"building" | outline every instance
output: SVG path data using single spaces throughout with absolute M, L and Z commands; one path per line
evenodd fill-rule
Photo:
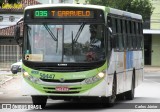
M 16 22 L 21 17 L 23 16 L 23 10 L 26 6 L 30 5 L 41 4 L 55 3 L 53 4 L 60 3 L 85 3 L 85 0 L 22 0 L 21 5 L 22 3 L 23 7 L 19 9 L 12 9 L 14 8 L 4 9 L 0 8 L 0 69 L 9 68 L 11 64 L 21 59 L 21 48 L 16 42 L 14 39 L 14 30 Z M 148 21 L 145 22 L 148 23 L 143 25 L 145 26 L 144 33 L 144 53 L 145 65 L 158 66 L 160 66 L 160 22 L 160 11 L 159 13 L 160 7 L 160 0 L 151 0 L 155 9 L 151 17 Z
M 156 66 L 160 66 L 160 57 L 159 59 L 160 55 L 160 10 L 159 12 L 160 8 L 160 0 L 151 0 L 152 3 L 154 8 L 155 8 L 151 17 L 150 21 L 148 23 L 150 24 L 150 28 L 146 28 L 145 26 L 145 28 L 143 32 L 144 32 L 144 51 L 145 65 Z
M 40 4 L 40 3 L 34 0 L 22 0 L 20 4 L 22 5 L 22 7 L 14 8 L 13 8 L 9 6 L 6 8 L 0 8 L 0 70 L 5 69 L 10 69 L 10 65 L 15 62 L 21 59 L 21 53 L 22 49 L 17 43 L 14 39 L 14 31 L 16 22 L 22 17 L 23 17 L 23 11 L 25 7 L 29 5 Z
M 0 70 L 5 69 L 10 69 L 10 65 L 15 62 L 16 62 L 21 59 L 21 55 L 22 49 L 17 43 L 14 39 L 14 31 L 16 22 L 22 17 L 23 17 L 23 11 L 25 7 L 29 5 L 42 4 L 46 4 L 55 3 L 53 4 L 60 3 L 85 3 L 85 0 L 22 0 L 19 5 L 21 6 L 17 8 L 11 6 L 13 5 L 7 3 L 7 0 L 5 0 L 5 5 L 7 4 L 7 8 L 1 7 L 0 8 Z
M 85 0 L 36 0 L 39 2 L 43 4 L 49 4 L 53 3 L 51 4 L 64 3 L 72 3 L 70 4 L 74 3 L 78 3 L 82 4 L 85 3 Z

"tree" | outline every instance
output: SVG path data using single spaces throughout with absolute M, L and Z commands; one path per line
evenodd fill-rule
M 3 3 L 4 1 L 5 0 L 0 0 L 0 3 Z
M 129 6 L 128 11 L 139 14 L 141 14 L 144 20 L 150 18 L 151 15 L 154 9 L 154 8 L 149 0 L 133 0 L 131 3 L 130 8 Z
M 11 4 L 17 3 L 21 1 L 22 0 L 8 0 L 8 3 Z
M 2 5 L 4 2 L 4 0 L 0 0 L 0 7 L 2 7 Z
M 79 0 L 75 0 L 77 4 L 79 1 Z
M 86 0 L 91 4 L 97 5 L 101 5 L 105 6 L 119 9 L 124 10 L 131 4 L 132 0 Z
M 150 18 L 151 15 L 154 9 L 154 7 L 153 7 L 151 2 L 149 1 L 151 0 L 87 0 L 90 4 L 99 5 L 108 6 L 110 7 L 119 9 L 135 13 L 140 14 L 141 14 L 144 20 Z

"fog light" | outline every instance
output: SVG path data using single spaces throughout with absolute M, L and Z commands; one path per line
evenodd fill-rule
M 101 78 L 103 78 L 105 74 L 103 72 L 99 72 L 101 73 L 98 73 L 98 76 Z

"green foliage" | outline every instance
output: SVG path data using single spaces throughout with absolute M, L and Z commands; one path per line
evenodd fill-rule
M 4 0 L 0 0 L 0 3 L 4 3 Z
M 144 19 L 146 19 L 150 18 L 151 15 L 154 9 L 154 8 L 149 0 L 135 0 L 131 2 L 131 5 L 129 9 L 127 10 L 134 13 L 136 13 L 141 14 L 143 18 Z
M 11 4 L 17 3 L 21 1 L 22 0 L 8 0 L 8 3 Z
M 99 5 L 107 6 L 109 7 L 125 10 L 123 9 L 127 9 L 125 8 L 130 4 L 132 0 L 87 0 L 90 4 Z
M 77 4 L 79 1 L 79 0 L 75 0 Z
M 154 9 L 154 8 L 151 3 L 150 0 L 87 0 L 87 2 L 89 2 L 91 4 L 97 5 L 101 5 L 110 7 L 119 9 L 124 10 L 135 13 L 140 14 L 142 15 L 143 19 L 151 18 L 150 17 L 151 15 Z
M 4 0 L 0 0 L 0 9 L 2 7 L 2 3 L 4 3 Z
M 4 4 L 4 0 L 0 0 L 1 5 L 3 2 Z

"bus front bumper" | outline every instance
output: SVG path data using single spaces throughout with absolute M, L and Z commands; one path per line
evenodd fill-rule
M 103 79 L 98 81 L 92 84 L 84 84 L 80 83 L 72 84 L 71 83 L 67 84 L 63 83 L 59 84 L 54 84 L 50 85 L 46 83 L 40 84 L 34 84 L 30 82 L 26 82 L 26 81 L 24 78 L 22 82 L 23 88 L 23 95 L 38 95 L 55 96 L 85 96 L 90 97 L 94 96 L 97 97 L 106 96 L 110 96 L 111 94 L 109 90 L 111 82 L 108 82 L 107 77 L 105 80 L 105 78 Z

